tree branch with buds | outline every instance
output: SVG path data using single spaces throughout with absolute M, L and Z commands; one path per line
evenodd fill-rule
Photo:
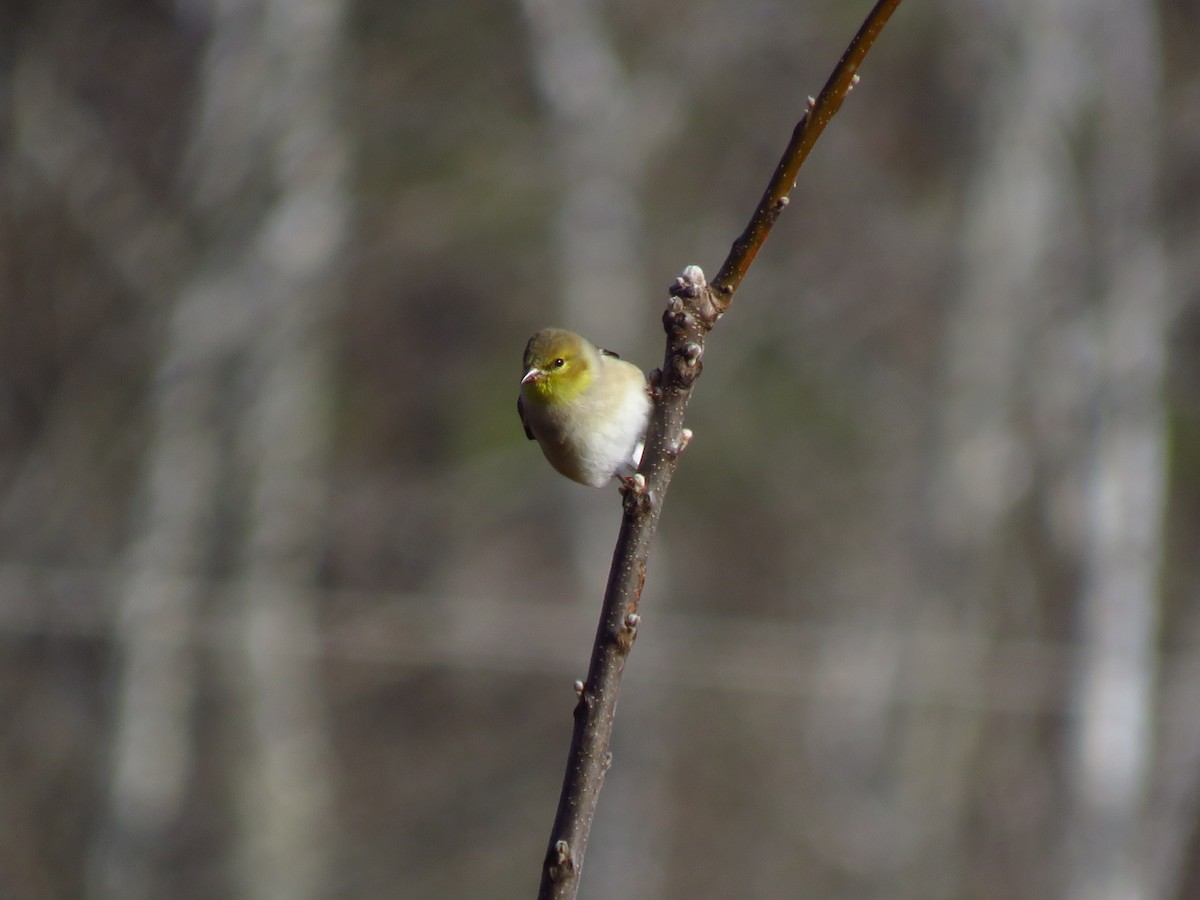
M 702 370 L 706 336 L 732 302 L 733 295 L 787 204 L 798 173 L 814 144 L 857 81 L 857 70 L 900 0 L 878 0 L 842 56 L 819 95 L 809 102 L 743 234 L 737 239 L 711 285 L 698 266 L 687 266 L 671 287 L 663 322 L 667 337 L 663 366 L 650 374 L 654 403 L 639 471 L 622 489 L 624 515 L 614 554 L 586 680 L 577 682 L 573 732 L 563 785 L 545 859 L 538 900 L 570 900 L 576 896 L 587 842 L 603 780 L 612 760 L 609 748 L 622 672 L 640 623 L 639 606 L 651 544 L 678 458 L 692 436 L 682 423 L 693 388 Z

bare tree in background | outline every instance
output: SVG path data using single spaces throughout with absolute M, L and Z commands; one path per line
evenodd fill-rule
M 157 429 L 148 453 L 142 526 L 129 550 L 117 628 L 123 649 L 124 673 L 112 743 L 112 768 L 107 811 L 92 848 L 88 894 L 95 897 L 148 898 L 162 894 L 155 875 L 166 851 L 166 832 L 180 812 L 192 763 L 192 708 L 195 675 L 190 633 L 197 599 L 196 586 L 216 494 L 216 452 L 205 424 L 215 398 L 200 381 L 171 378 L 169 373 L 207 354 L 206 335 L 193 329 L 171 329 L 154 400 Z M 13 90 L 17 150 L 70 210 L 74 224 L 94 242 L 148 309 L 174 290 L 193 261 L 192 249 L 176 221 L 163 210 L 109 141 L 99 122 L 58 83 L 49 46 L 33 45 L 18 60 Z
M 1156 223 L 1156 201 L 1161 52 L 1156 12 L 1145 0 L 1114 0 L 1101 4 L 1077 0 L 1063 5 L 1045 32 L 1058 32 L 1060 39 L 1040 52 L 1047 59 L 1075 58 L 1077 105 L 1071 109 L 1077 131 L 1090 130 L 1095 149 L 1083 165 L 1083 185 L 1089 199 L 1080 211 L 1091 239 L 1077 291 L 1082 299 L 1080 320 L 1092 361 L 1083 485 L 1082 570 L 1079 618 L 1081 652 L 1075 678 L 1076 716 L 1069 757 L 1073 798 L 1066 895 L 1077 900 L 1121 900 L 1151 897 L 1142 832 L 1156 730 L 1161 569 L 1166 487 L 1167 436 L 1164 391 L 1168 316 L 1166 257 Z
M 119 603 L 117 629 L 123 652 L 123 673 L 111 753 L 112 767 L 107 810 L 92 847 L 88 893 L 94 897 L 146 898 L 162 895 L 158 874 L 168 847 L 167 832 L 182 809 L 192 765 L 192 708 L 195 676 L 191 632 L 217 495 L 218 452 L 209 423 L 218 413 L 219 397 L 209 379 L 193 367 L 212 355 L 211 333 L 188 326 L 188 313 L 195 313 L 194 298 L 184 297 L 170 329 L 154 397 L 155 433 L 148 450 L 141 527 L 127 554 L 128 575 Z M 162 209 L 108 141 L 98 123 L 57 84 L 51 60 L 30 49 L 19 63 L 16 93 L 19 148 L 64 200 L 80 229 L 89 234 L 149 309 L 175 290 L 195 257 L 176 222 Z M 178 377 L 190 369 L 195 378 Z
M 834 780 L 829 805 L 853 826 L 821 836 L 830 851 L 886 886 L 901 863 L 909 867 L 908 897 L 960 896 L 971 873 L 972 817 L 985 807 L 1001 833 L 1012 827 L 1029 850 L 1066 840 L 1071 846 L 1066 878 L 1073 896 L 1146 896 L 1132 862 L 1150 752 L 1166 431 L 1161 396 L 1166 320 L 1164 261 L 1153 225 L 1157 47 L 1153 11 L 1147 3 L 1097 4 L 1063 2 L 962 6 L 959 45 L 980 77 L 975 93 L 980 153 L 964 203 L 956 290 L 947 308 L 925 470 L 926 522 L 918 531 L 923 585 L 916 593 L 914 642 L 927 633 L 969 631 L 983 638 L 974 654 L 928 653 L 917 643 L 896 657 L 874 652 L 854 665 L 954 680 L 969 696 L 986 698 L 995 690 L 996 644 L 1007 632 L 1053 634 L 1071 599 L 1052 563 L 1057 554 L 1083 576 L 1078 608 L 1085 651 L 1075 678 L 1080 715 L 1067 760 L 1074 811 L 1065 823 L 1056 817 L 1033 818 L 1011 797 L 987 792 L 993 772 L 1046 770 L 1054 764 L 1035 728 L 1004 729 L 1002 739 L 986 705 L 952 710 L 935 707 L 896 710 L 898 694 L 856 703 L 854 713 L 833 704 L 810 725 L 819 735 L 854 724 L 849 762 L 872 765 L 859 779 Z M 1051 548 L 1039 552 L 1028 509 L 1045 502 Z M 1063 891 L 1059 873 L 1029 871 L 1026 891 Z M 889 841 L 861 842 L 860 835 L 895 815 Z M 846 658 L 833 641 L 827 649 L 832 670 Z M 1078 147 L 1103 148 L 1081 157 Z M 900 691 L 903 679 L 884 680 Z
M 178 296 L 159 370 L 140 535 L 130 552 L 130 578 L 122 597 L 121 632 L 125 655 L 107 824 L 98 834 L 89 889 L 93 897 L 160 897 L 167 889 L 155 879 L 191 773 L 193 671 L 190 641 L 193 621 L 223 535 L 218 506 L 227 503 L 246 538 L 237 554 L 240 662 L 230 683 L 244 712 L 246 764 L 235 770 L 242 823 L 240 896 L 259 898 L 322 897 L 334 836 L 322 695 L 316 664 L 315 580 L 324 503 L 330 313 L 337 307 L 340 256 L 347 224 L 343 177 L 346 153 L 335 118 L 341 7 L 335 3 L 216 3 L 204 9 L 210 33 L 191 152 L 191 196 L 196 217 L 221 232 L 220 222 L 246 214 L 265 188 L 271 199 L 250 215 L 248 227 L 226 230 Z M 221 435 L 236 434 L 234 453 L 220 445 Z
M 969 204 L 960 302 L 951 320 L 932 507 L 942 599 L 987 633 L 1002 634 L 1006 618 L 1056 615 L 1052 609 L 1033 614 L 1034 579 L 1042 579 L 1048 597 L 1061 603 L 1061 577 L 1036 568 L 1010 536 L 1029 531 L 1017 510 L 1040 490 L 1053 549 L 1080 573 L 1077 620 L 1082 651 L 1074 676 L 1076 713 L 1065 759 L 1070 813 L 1064 823 L 1064 883 L 1052 889 L 1077 898 L 1130 898 L 1151 896 L 1140 867 L 1139 831 L 1153 745 L 1159 589 L 1167 437 L 1162 397 L 1167 317 L 1165 258 L 1154 224 L 1159 49 L 1154 9 L 1141 0 L 1098 4 L 1066 0 L 1054 4 L 1028 3 L 1003 11 L 993 6 L 974 8 L 962 28 L 977 34 L 981 20 L 994 19 L 988 35 L 1011 34 L 1012 45 L 992 40 L 980 144 L 989 149 Z M 1027 766 L 1038 756 L 1025 750 Z
M 1053 259 L 1080 238 L 1071 191 L 1071 163 L 1062 140 L 1059 117 L 1070 105 L 1073 80 L 1056 68 L 1058 32 L 1047 26 L 1045 9 L 1025 4 L 1009 9 L 967 5 L 958 29 L 984 77 L 978 91 L 979 153 L 965 198 L 957 291 L 947 315 L 935 416 L 935 441 L 928 465 L 930 541 L 923 556 L 931 589 L 923 615 L 938 627 L 965 628 L 987 636 L 979 654 L 955 660 L 955 677 L 987 696 L 992 642 L 1029 612 L 1038 573 L 1023 554 L 1019 511 L 1032 492 L 1038 454 L 1025 423 L 1028 408 L 1040 392 L 1057 398 L 1078 379 L 1070 352 L 1057 354 L 1041 379 L 1028 379 L 1041 334 L 1061 303 L 1053 278 Z M 987 731 L 983 709 L 926 723 L 914 731 L 911 756 L 927 760 L 924 796 L 936 799 L 944 835 L 966 850 L 969 818 L 985 768 L 1016 757 L 1030 767 L 1040 765 L 1035 732 L 1029 728 L 994 746 L 979 741 Z M 1074 423 L 1081 396 L 1073 389 L 1061 414 Z M 954 896 L 968 870 L 953 870 L 944 896 Z M 1008 815 L 1004 797 L 988 797 L 1000 821 Z M 1007 52 L 1011 40 L 1025 52 Z M 966 851 L 950 855 L 965 862 Z M 979 38 L 981 21 L 990 23 Z
M 205 84 L 207 134 L 216 134 L 235 103 L 254 124 L 244 141 L 215 147 L 214 159 L 225 167 L 263 147 L 273 202 L 267 207 L 238 268 L 240 300 L 255 305 L 255 326 L 240 334 L 250 395 L 239 413 L 237 459 L 248 481 L 246 538 L 240 555 L 241 677 L 234 681 L 247 715 L 250 758 L 238 790 L 243 836 L 242 893 L 257 900 L 297 900 L 325 897 L 338 837 L 319 654 L 316 579 L 320 565 L 327 478 L 332 314 L 338 310 L 349 203 L 344 182 L 348 151 L 337 117 L 343 4 L 324 0 L 267 0 L 261 6 L 217 3 Z M 263 67 L 244 98 L 228 88 L 226 68 Z M 221 186 L 239 187 L 223 175 Z

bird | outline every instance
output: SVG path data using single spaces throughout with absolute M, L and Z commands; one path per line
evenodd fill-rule
M 561 328 L 546 328 L 533 333 L 525 348 L 517 408 L 527 438 L 537 441 L 550 466 L 569 479 L 587 486 L 604 487 L 612 478 L 626 483 L 638 465 L 652 403 L 644 371 L 608 350 L 601 349 L 579 335 Z

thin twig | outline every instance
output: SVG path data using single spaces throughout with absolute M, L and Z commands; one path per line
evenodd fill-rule
M 645 483 L 624 492 L 624 510 L 586 680 L 576 683 L 577 700 L 574 729 L 560 798 L 545 859 L 538 900 L 572 900 L 576 895 L 590 829 L 603 780 L 611 761 L 609 746 L 622 672 L 640 621 L 638 610 L 651 543 L 677 459 L 690 437 L 682 423 L 695 381 L 701 373 L 705 337 L 731 303 L 732 296 L 787 203 L 798 172 L 810 150 L 857 80 L 856 70 L 901 0 L 879 0 L 839 61 L 817 99 L 810 101 L 744 233 L 735 241 L 711 288 L 698 267 L 689 265 L 675 281 L 663 320 L 667 341 L 663 367 L 650 374 L 655 398 L 640 473 Z
M 858 80 L 857 71 L 876 38 L 901 0 L 879 0 L 869 14 L 846 50 L 816 99 L 809 98 L 809 107 L 795 127 L 792 136 L 760 201 L 743 234 L 738 238 L 712 284 L 725 309 L 782 211 L 788 204 L 788 196 L 793 188 L 800 168 L 825 127 L 841 107 L 843 100 Z

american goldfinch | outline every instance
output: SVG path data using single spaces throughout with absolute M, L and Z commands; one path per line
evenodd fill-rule
M 630 475 L 638 463 L 651 405 L 645 374 L 634 365 L 568 331 L 550 328 L 535 332 L 525 347 L 518 410 L 527 438 L 537 441 L 550 464 L 564 476 L 588 486 L 603 487 L 611 478 Z

